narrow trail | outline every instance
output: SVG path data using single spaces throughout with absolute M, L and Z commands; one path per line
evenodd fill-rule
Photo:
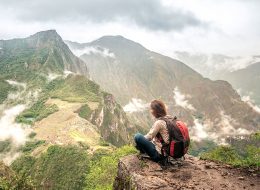
M 235 168 L 228 165 L 220 164 L 214 162 L 202 160 L 198 158 L 190 156 L 186 156 L 186 159 L 178 165 L 170 166 L 163 170 L 158 164 L 146 159 L 140 160 L 136 155 L 132 155 L 122 158 L 119 163 L 118 172 L 114 185 L 114 189 L 119 190 L 123 189 L 128 190 L 128 189 L 153 190 L 157 189 L 164 190 L 183 190 L 187 189 L 206 190 L 240 190 L 245 189 L 256 190 L 260 189 L 260 175 L 259 170 Z

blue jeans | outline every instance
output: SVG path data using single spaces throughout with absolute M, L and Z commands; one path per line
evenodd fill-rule
M 157 162 L 163 159 L 163 156 L 159 154 L 155 147 L 155 145 L 144 137 L 142 134 L 138 133 L 134 136 L 134 139 L 136 144 L 136 148 L 142 152 L 145 153 L 150 156 L 150 157 L 153 161 Z

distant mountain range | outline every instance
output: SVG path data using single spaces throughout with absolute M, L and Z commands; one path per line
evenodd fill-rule
M 248 56 L 230 56 L 222 54 L 214 54 L 196 53 L 192 53 L 184 51 L 175 51 L 173 57 L 181 61 L 200 73 L 205 77 L 207 77 L 211 79 L 220 79 L 220 78 L 223 74 L 233 72 L 237 70 L 245 68 L 255 63 L 260 61 L 260 55 Z
M 238 89 L 243 96 L 250 96 L 254 103 L 260 106 L 260 62 L 258 62 L 241 69 L 237 70 L 226 74 L 222 76 L 222 78 L 230 82 L 235 89 Z
M 120 36 L 105 36 L 89 43 L 79 43 L 66 41 L 72 51 L 82 59 L 86 63 L 89 70 L 90 77 L 99 84 L 107 91 L 115 95 L 116 99 L 124 106 L 125 111 L 129 112 L 131 119 L 137 121 L 141 125 L 149 123 L 147 107 L 152 99 L 158 98 L 164 100 L 167 104 L 171 113 L 186 121 L 191 128 L 192 133 L 199 139 L 206 138 L 220 138 L 220 136 L 244 134 L 253 131 L 259 130 L 260 124 L 260 115 L 246 103 L 241 100 L 241 98 L 228 82 L 221 80 L 213 81 L 204 77 L 200 74 L 183 63 L 175 59 L 151 51 L 137 43 Z
M 247 96 L 251 98 L 254 103 L 260 106 L 259 78 L 260 69 L 259 64 L 260 59 L 260 55 L 251 56 L 245 57 L 233 57 L 220 54 L 208 54 L 183 52 L 175 52 L 175 57 L 191 67 L 192 68 L 206 77 L 213 79 L 225 80 L 232 84 L 233 88 L 237 89 L 241 96 Z

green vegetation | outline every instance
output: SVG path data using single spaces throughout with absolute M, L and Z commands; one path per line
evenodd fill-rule
M 48 148 L 47 152 L 41 154 L 40 157 L 36 158 L 29 155 L 25 155 L 17 159 L 12 165 L 12 167 L 18 174 L 27 178 L 31 178 L 33 183 L 37 189 L 56 189 L 54 190 L 63 189 L 82 189 L 85 185 L 86 181 L 85 179 L 87 174 L 89 170 L 89 159 L 86 151 L 78 147 L 72 146 L 63 147 L 55 145 Z
M 3 190 L 33 190 L 34 188 L 29 179 L 22 177 L 18 175 L 7 166 L 5 166 L 1 161 L 0 164 L 0 189 Z
M 45 141 L 43 140 L 36 140 L 32 141 L 27 141 L 26 143 L 21 149 L 23 153 L 30 153 L 36 148 L 45 143 Z
M 11 146 L 12 144 L 11 139 L 6 139 L 8 140 L 0 141 L 0 153 L 10 152 L 9 151 L 11 150 Z
M 217 147 L 210 151 L 202 154 L 201 157 L 202 159 L 206 159 L 223 162 L 226 163 L 236 166 L 254 166 L 259 167 L 260 165 L 260 133 L 256 133 L 247 138 L 243 139 L 230 139 L 232 143 L 228 146 L 221 146 Z
M 82 106 L 79 110 L 79 116 L 85 119 L 89 119 L 91 115 L 92 111 L 88 105 L 86 104 Z
M 83 76 L 77 76 L 71 75 L 65 79 L 63 78 L 58 78 L 44 85 L 43 88 L 40 99 L 29 108 L 22 112 L 16 119 L 16 121 L 27 124 L 31 124 L 36 121 L 42 120 L 44 118 L 57 111 L 58 111 L 57 105 L 46 105 L 45 103 L 48 98 L 58 98 L 65 101 L 74 102 L 84 102 L 82 103 L 91 102 L 100 102 L 101 98 L 99 94 L 99 86 L 85 77 Z M 87 120 L 91 114 L 91 110 L 86 103 L 79 111 L 79 115 Z
M 52 81 L 47 85 L 46 90 L 51 98 L 58 98 L 65 101 L 74 102 L 80 102 L 84 103 L 89 102 L 100 102 L 99 90 L 99 86 L 97 84 L 83 76 L 75 75 L 70 75 L 65 79 L 59 78 L 61 79 L 56 79 Z
M 109 140 L 114 144 L 119 146 L 125 144 L 128 140 L 125 128 L 128 128 L 129 123 L 120 105 L 116 103 L 111 94 L 106 93 L 101 91 L 99 85 L 83 76 L 77 75 L 62 76 L 50 81 L 45 77 L 49 72 L 62 75 L 65 67 L 70 68 L 79 61 L 76 57 L 71 54 L 67 47 L 57 36 L 54 41 L 47 36 L 36 36 L 25 39 L 9 40 L 4 42 L 4 52 L 0 57 L 0 105 L 6 98 L 13 87 L 4 80 L 11 79 L 26 83 L 26 92 L 33 91 L 40 88 L 40 93 L 37 101 L 33 102 L 32 106 L 21 113 L 16 119 L 17 122 L 28 124 L 32 124 L 36 121 L 42 120 L 58 110 L 58 106 L 54 104 L 45 104 L 49 98 L 57 98 L 65 101 L 82 103 L 83 106 L 79 109 L 79 116 L 90 120 L 90 116 L 93 112 L 92 124 L 96 124 L 94 120 L 99 117 L 102 109 L 104 110 L 104 121 L 101 128 L 101 134 L 108 134 L 108 139 L 100 140 L 100 145 L 110 147 L 104 147 L 96 152 L 93 156 L 88 155 L 89 145 L 82 142 L 78 143 L 78 146 L 55 146 L 47 144 L 43 141 L 35 139 L 36 133 L 31 133 L 29 136 L 30 140 L 22 147 L 18 148 L 23 155 L 13 162 L 11 166 L 14 171 L 15 176 L 21 176 L 21 182 L 19 177 L 10 183 L 3 178 L 0 179 L 0 189 L 25 189 L 20 185 L 28 181 L 37 189 L 111 189 L 117 169 L 117 165 L 118 159 L 122 156 L 136 152 L 133 147 L 127 146 L 118 149 L 112 150 L 111 145 L 104 140 Z M 0 152 L 7 152 L 11 150 L 11 141 L 8 140 L 0 142 Z M 111 132 L 111 128 L 117 123 L 118 131 Z M 90 109 L 91 105 L 96 105 L 98 101 L 98 108 L 94 110 Z M 37 151 L 33 152 L 37 147 L 41 147 Z M 15 181 L 18 186 L 12 186 Z
M 47 105 L 45 104 L 46 100 L 46 98 L 43 98 L 39 100 L 28 109 L 27 109 L 19 115 L 16 119 L 17 122 L 19 122 L 27 124 L 31 124 L 36 121 L 43 120 L 41 119 L 45 118 L 51 114 L 57 111 L 58 111 L 58 109 L 57 105 Z
M 99 144 L 101 146 L 109 146 L 111 145 L 107 142 L 102 138 L 101 137 Z
M 90 163 L 90 170 L 86 178 L 86 182 L 87 184 L 85 189 L 88 190 L 88 189 L 95 190 L 106 190 L 112 189 L 113 182 L 115 178 L 116 175 L 118 162 L 120 157 L 127 155 L 132 154 L 137 152 L 135 148 L 132 146 L 124 146 L 122 147 L 117 149 L 113 152 L 107 152 L 101 151 L 96 152 L 92 159 Z
M 189 150 L 189 154 L 193 155 L 194 156 L 199 156 L 204 153 L 212 150 L 216 147 L 217 147 L 217 144 L 214 142 L 210 140 L 202 140 L 199 142 L 195 141 L 191 141 Z
M 4 100 L 8 97 L 8 93 L 16 88 L 13 87 L 4 80 L 3 81 L 0 77 L 0 90 L 1 88 L 0 95 L 0 104 L 2 104 Z
M 25 154 L 12 163 L 12 168 L 19 176 L 23 176 L 24 179 L 30 179 L 31 183 L 38 189 L 76 189 L 97 190 L 112 189 L 113 182 L 116 175 L 119 158 L 126 155 L 132 154 L 137 152 L 133 146 L 125 146 L 114 150 L 104 149 L 97 150 L 91 157 L 88 156 L 87 149 L 74 146 L 59 146 L 55 145 L 48 148 L 47 152 L 41 154 L 39 157 L 35 157 Z
M 27 136 L 31 139 L 33 139 L 37 134 L 34 132 L 32 132 Z

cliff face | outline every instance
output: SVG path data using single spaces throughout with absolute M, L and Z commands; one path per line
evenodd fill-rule
M 113 145 L 120 146 L 132 141 L 132 137 L 133 135 L 137 130 L 136 126 L 130 123 L 123 109 L 116 101 L 113 95 L 108 93 L 103 92 L 103 97 L 100 104 L 96 110 L 91 114 L 91 118 L 90 119 L 91 123 L 95 125 L 99 128 L 101 136 L 107 141 L 113 144 Z
M 186 189 L 232 189 L 236 190 L 245 189 L 260 189 L 259 174 L 260 173 L 253 170 L 248 171 L 232 167 L 228 165 L 223 165 L 208 161 L 200 160 L 198 158 L 187 155 L 185 161 L 177 165 L 170 166 L 163 170 L 158 164 L 146 159 L 140 160 L 134 155 L 121 158 L 118 165 L 118 173 L 114 183 L 114 190 L 134 190 L 132 189 L 140 190 L 155 190 Z

